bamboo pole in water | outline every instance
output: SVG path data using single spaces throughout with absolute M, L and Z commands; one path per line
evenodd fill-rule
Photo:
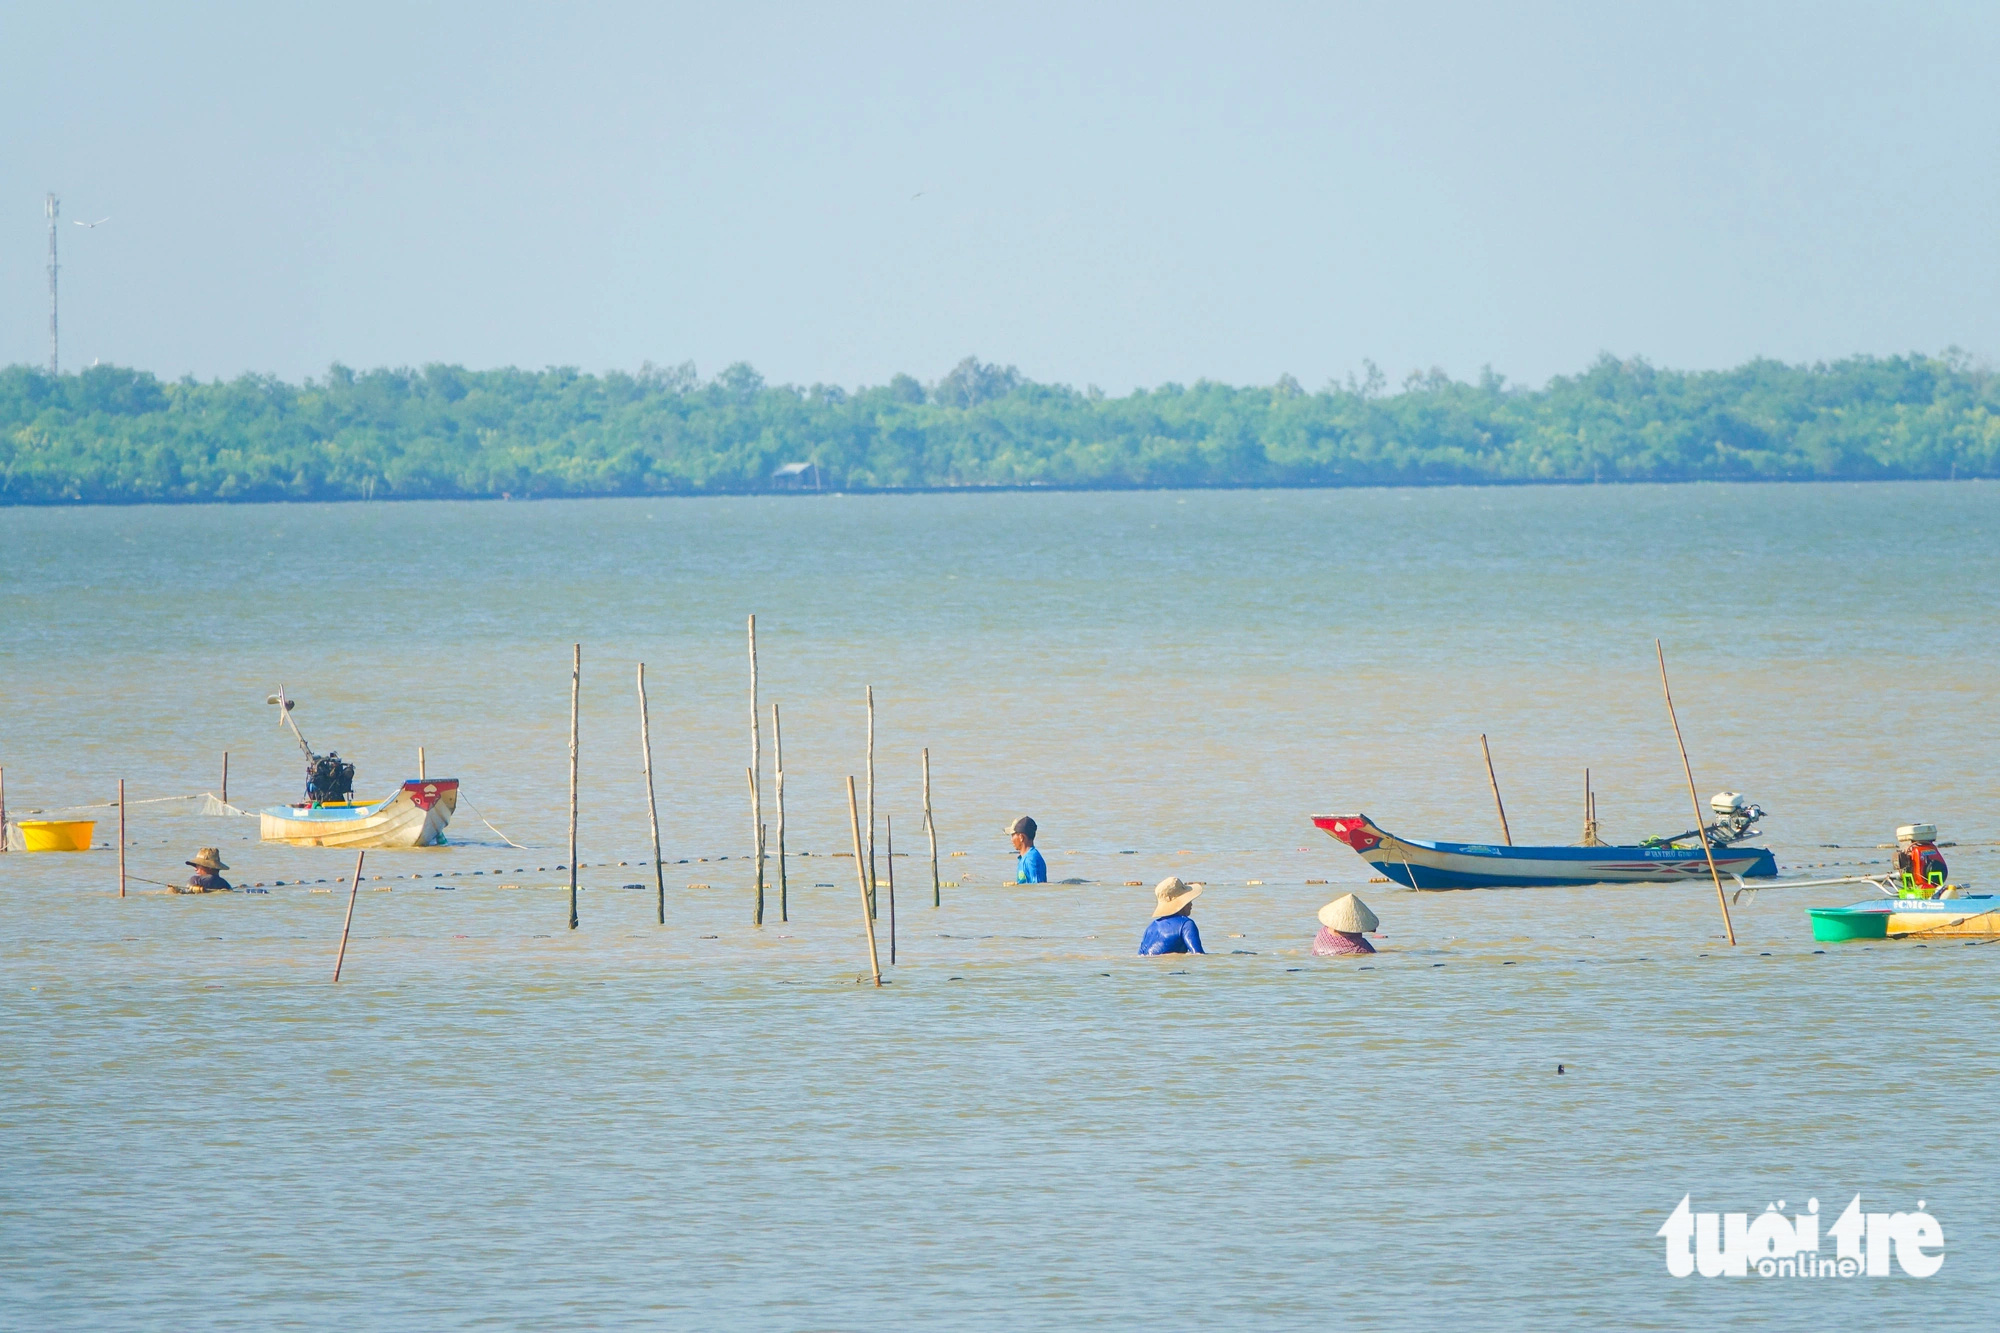
M 756 631 L 756 618 L 754 614 L 748 616 L 748 648 L 750 665 L 752 742 L 750 772 L 750 792 L 756 901 L 755 925 L 762 925 L 765 878 L 763 831 L 759 782 L 761 766 L 761 732 Z
M 366 849 L 358 851 L 350 891 L 350 899 L 346 912 L 333 978 L 335 985 L 339 982 L 350 931 Z
M 580 642 L 573 645 L 572 693 L 570 716 L 569 770 L 568 868 L 570 897 L 569 929 L 578 928 L 577 841 L 578 799 L 578 707 L 580 688 Z
M 760 864 L 756 873 L 754 902 L 753 925 L 763 925 L 764 907 L 764 883 L 761 871 L 761 863 L 763 847 L 763 836 L 761 822 L 753 830 L 753 837 L 755 845 L 755 854 Z M 752 795 L 754 810 L 756 779 L 754 769 L 746 768 L 746 774 Z
M 780 708 L 774 701 L 771 709 L 773 724 L 774 754 L 774 780 L 777 811 L 777 872 L 781 922 L 788 922 L 788 883 L 786 861 L 785 834 L 786 830 Z
M 872 685 L 866 687 L 867 716 L 865 765 L 867 834 L 866 843 L 866 870 L 868 905 L 871 921 L 877 916 L 877 864 L 875 852 L 875 805 L 874 750 L 875 715 Z
M 851 775 L 847 779 L 847 793 L 849 798 L 851 830 L 858 878 L 861 882 L 864 923 L 874 984 L 880 988 L 882 981 L 869 894 L 868 873 L 863 857 L 863 847 L 860 831 L 854 780 Z
M 125 782 L 121 777 L 118 783 L 118 834 L 119 838 L 118 859 L 118 895 L 121 899 L 126 896 L 126 852 L 127 836 Z
M 425 748 L 419 745 L 418 750 L 418 759 L 419 781 L 423 781 L 427 779 L 427 774 Z
M 928 748 L 923 749 L 923 786 L 924 820 L 929 841 L 931 877 L 933 882 L 933 908 L 941 907 L 941 885 L 938 867 L 937 844 L 931 800 L 930 770 Z
M 637 665 L 637 689 L 641 719 L 642 769 L 645 781 L 656 883 L 658 925 L 664 925 L 664 881 L 655 785 L 651 769 L 651 755 L 648 710 L 643 661 Z
M 891 965 L 895 965 L 897 958 L 897 940 L 895 898 L 894 894 L 893 837 L 892 817 L 885 814 L 884 819 L 886 845 L 888 910 L 889 920 Z
M 228 784 L 229 753 L 225 750 L 222 755 L 220 799 L 223 804 L 227 804 Z
M 1507 845 L 1512 845 L 1511 833 L 1505 813 L 1492 762 L 1486 736 L 1481 733 L 1480 742 L 1491 787 L 1503 832 L 1503 837 Z
M 1706 834 L 1706 829 L 1685 745 L 1678 723 L 1673 703 L 1660 641 L 1656 639 L 1656 652 L 1659 662 L 1664 694 L 1676 740 L 1681 755 L 1696 826 L 1712 877 L 1728 940 L 1733 947 L 1736 943 L 1727 900 L 1722 888 L 1712 849 Z
M 4 787 L 4 767 L 0 767 L 0 852 L 11 850 L 6 814 Z

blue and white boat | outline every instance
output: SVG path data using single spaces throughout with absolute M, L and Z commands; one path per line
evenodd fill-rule
M 1681 882 L 1709 878 L 1709 857 L 1700 846 L 1517 846 L 1407 839 L 1388 833 L 1364 814 L 1311 817 L 1314 825 L 1353 849 L 1386 878 L 1416 889 L 1458 889 L 1630 882 Z M 1775 856 L 1767 848 L 1713 846 L 1714 868 L 1722 875 L 1740 879 L 1776 876 Z
M 375 802 L 317 801 L 268 808 L 260 812 L 261 840 L 304 846 L 359 848 L 403 848 L 436 845 L 455 810 L 459 787 L 458 779 L 418 779 L 406 780 L 392 796 Z

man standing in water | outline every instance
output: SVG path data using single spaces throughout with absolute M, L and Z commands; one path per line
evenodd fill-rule
M 1023 815 L 1011 825 L 1009 831 L 1014 849 L 1018 855 L 1016 883 L 1046 883 L 1048 879 L 1046 861 L 1034 845 L 1038 826 L 1033 818 Z
M 212 847 L 199 848 L 197 857 L 185 863 L 195 869 L 196 873 L 190 877 L 186 886 L 172 889 L 176 893 L 234 892 L 233 887 L 219 872 L 229 868 L 220 860 L 219 849 Z

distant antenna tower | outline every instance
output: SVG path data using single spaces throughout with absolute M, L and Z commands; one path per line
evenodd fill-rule
M 52 377 L 59 375 L 58 326 L 58 269 L 57 227 L 59 215 L 59 198 L 52 192 L 46 196 L 46 209 L 48 221 L 48 271 L 50 307 L 49 312 L 49 372 Z

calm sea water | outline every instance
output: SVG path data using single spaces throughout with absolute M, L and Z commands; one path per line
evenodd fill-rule
M 166 881 L 205 843 L 268 895 L 115 897 L 115 853 L 0 857 L 0 1327 L 1401 1326 L 1988 1326 L 1999 1301 L 2000 1173 L 1989 1160 L 2000 950 L 1957 943 L 1814 946 L 1803 908 L 1859 898 L 1842 889 L 1768 892 L 1736 908 L 1733 950 L 1707 886 L 1416 894 L 1382 884 L 1306 816 L 1359 809 L 1414 837 L 1498 834 L 1477 737 L 1488 735 L 1516 841 L 1575 841 L 1588 766 L 1607 837 L 1680 832 L 1691 815 L 1652 652 L 1664 640 L 1697 783 L 1743 790 L 1770 810 L 1769 841 L 1801 875 L 1859 870 L 1903 821 L 1936 821 L 1959 879 L 1996 883 L 2000 489 L 1964 484 L 935 496 L 0 511 L 0 756 L 10 814 L 107 801 L 128 782 L 132 875 Z M 261 846 L 253 822 L 198 815 L 228 751 L 230 800 L 250 808 L 296 797 L 302 760 L 263 698 L 283 684 L 310 741 L 357 760 L 364 794 L 427 768 L 466 783 L 452 847 L 371 855 L 342 983 L 329 984 L 351 855 Z M 1654 1230 L 1687 1193 L 1699 1211 L 1929 1207 L 1947 1234 L 1938 1276 L 1792 1282 L 1668 1277 Z M 877 801 L 897 837 L 897 966 L 870 988 L 843 783 L 862 771 L 866 686 L 877 695 Z M 751 926 L 747 615 L 759 622 L 767 819 L 774 822 L 768 704 L 783 708 L 790 920 Z M 1211 957 L 1133 958 L 1156 878 L 1207 880 L 1197 911 Z M 570 644 L 583 643 L 580 930 L 569 932 L 564 860 Z M 1360 964 L 1309 957 L 1316 908 L 1350 888 L 1379 911 L 1383 953 Z M 668 879 L 667 926 L 654 923 L 633 676 L 646 662 Z M 1002 827 L 1034 813 L 1059 884 L 1016 891 Z M 921 828 L 919 757 L 929 746 L 945 888 L 934 910 Z

